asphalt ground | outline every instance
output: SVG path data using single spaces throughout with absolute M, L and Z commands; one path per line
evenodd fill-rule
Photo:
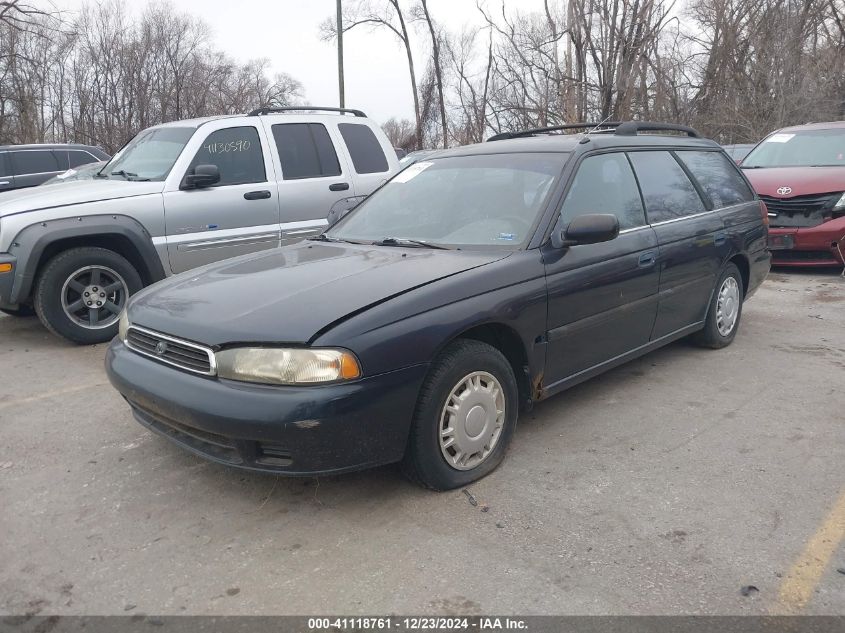
M 680 341 L 544 402 L 522 417 L 507 459 L 494 474 L 464 490 L 433 494 L 406 483 L 394 466 L 331 478 L 290 479 L 244 473 L 202 461 L 142 428 L 107 381 L 102 366 L 105 346 L 76 347 L 49 335 L 34 318 L 0 317 L 0 614 L 691 614 L 845 613 L 845 279 L 835 273 L 774 273 L 746 305 L 739 334 L 730 348 L 712 352 Z

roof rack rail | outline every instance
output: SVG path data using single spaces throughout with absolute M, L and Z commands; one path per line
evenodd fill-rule
M 525 137 L 551 132 L 580 129 L 607 128 L 612 128 L 621 124 L 621 122 L 605 122 L 601 123 L 578 123 L 536 128 L 513 132 L 506 132 L 494 135 L 488 138 L 486 142 Z
M 606 121 L 599 123 L 582 123 L 536 128 L 514 132 L 507 132 L 494 135 L 487 139 L 488 142 L 509 139 L 519 138 L 559 131 L 585 129 L 589 131 L 606 132 L 613 130 L 615 135 L 624 136 L 633 136 L 642 131 L 669 131 L 682 132 L 691 137 L 700 138 L 700 134 L 693 128 L 678 124 L 641 121 Z
M 318 106 L 285 106 L 283 107 L 262 107 L 249 112 L 249 116 L 257 116 L 275 113 L 298 111 L 306 111 L 335 112 L 343 114 L 351 114 L 357 117 L 366 118 L 367 115 L 361 110 L 345 108 Z
M 642 131 L 669 131 L 682 132 L 690 137 L 700 138 L 701 136 L 698 131 L 691 127 L 679 124 L 643 121 L 629 121 L 619 124 L 616 128 L 615 134 L 622 136 L 633 136 Z

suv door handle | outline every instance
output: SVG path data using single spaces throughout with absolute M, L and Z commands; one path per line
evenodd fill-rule
M 656 260 L 656 256 L 654 252 L 647 252 L 643 253 L 639 256 L 638 265 L 643 268 L 649 267 L 655 264 Z
M 349 189 L 349 184 L 347 183 L 334 183 L 329 186 L 329 190 L 332 191 L 344 191 Z
M 244 193 L 244 199 L 248 200 L 252 200 L 267 199 L 271 197 L 271 192 L 268 190 L 261 190 L 257 191 L 253 191 Z
M 716 246 L 720 246 L 726 242 L 727 238 L 726 234 L 722 233 L 716 233 L 714 237 L 714 243 Z
M 10 185 L 9 184 L 11 183 L 8 181 L 0 181 L 0 186 Z

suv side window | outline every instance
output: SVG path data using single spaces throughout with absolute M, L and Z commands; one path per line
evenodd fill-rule
M 14 175 L 25 175 L 59 171 L 60 169 L 59 162 L 51 150 L 26 150 L 24 151 L 13 151 L 8 153 L 12 161 L 12 167 Z
M 69 164 L 70 169 L 89 163 L 96 162 L 99 160 L 87 152 L 79 150 L 71 150 L 68 152 Z
M 211 164 L 218 167 L 220 174 L 220 181 L 216 186 L 266 182 L 265 164 L 259 136 L 255 127 L 248 126 L 221 129 L 213 132 L 208 135 L 189 166 L 188 173 L 192 173 L 197 165 Z
M 647 211 L 649 223 L 653 224 L 669 220 L 677 219 L 705 212 L 706 209 L 696 189 L 674 157 L 667 151 L 644 151 L 628 153 L 638 179 Z
M 359 124 L 339 123 L 338 127 L 351 156 L 355 170 L 359 174 L 379 173 L 388 171 L 389 166 L 380 144 L 372 130 L 366 125 Z
M 10 168 L 8 164 L 8 156 L 6 152 L 0 152 L 0 177 L 5 177 L 13 175 Z
M 340 165 L 332 142 L 324 125 L 316 123 L 287 123 L 272 125 L 272 130 L 281 164 L 283 179 L 287 180 L 339 176 L 341 172 Z
M 677 155 L 686 166 L 712 201 L 715 207 L 719 208 L 750 201 L 754 199 L 754 195 L 739 172 L 735 164 L 721 152 L 713 151 L 677 151 Z
M 600 213 L 615 214 L 619 221 L 620 231 L 645 225 L 646 221 L 641 199 L 631 167 L 624 153 L 609 153 L 588 157 L 582 161 L 564 201 L 561 214 L 563 223 L 567 223 L 578 216 L 590 213 Z

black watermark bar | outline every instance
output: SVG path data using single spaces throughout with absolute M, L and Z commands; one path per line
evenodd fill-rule
M 296 633 L 361 632 L 395 631 L 401 633 L 423 632 L 436 633 L 471 631 L 503 631 L 533 633 L 845 633 L 845 616 L 493 616 L 213 616 L 159 616 L 138 614 L 123 616 L 0 616 L 0 633 Z

